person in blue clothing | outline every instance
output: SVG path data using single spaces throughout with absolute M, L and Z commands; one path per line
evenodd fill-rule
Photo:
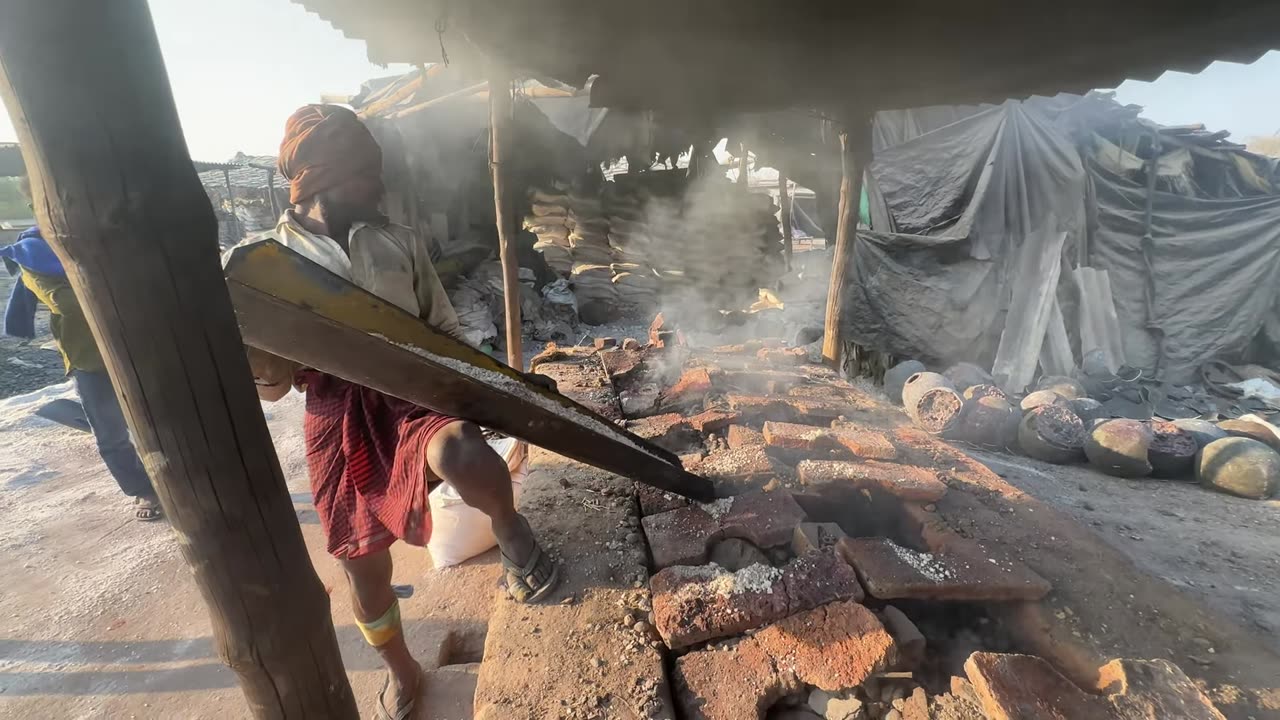
M 159 520 L 163 514 L 151 481 L 130 439 L 127 425 L 104 362 L 62 265 L 37 228 L 33 227 L 22 233 L 14 244 L 0 248 L 0 256 L 10 270 L 21 272 L 21 282 L 15 284 L 5 315 L 5 334 L 21 337 L 33 337 L 36 302 L 44 303 L 50 310 L 50 328 L 62 355 L 66 372 L 74 381 L 101 456 L 123 492 L 134 499 L 135 517 L 143 521 Z

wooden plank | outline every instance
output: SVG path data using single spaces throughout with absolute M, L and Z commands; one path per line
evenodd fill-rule
M 465 418 L 566 456 L 672 492 L 702 500 L 712 499 L 711 482 L 685 472 L 674 455 L 640 438 L 563 396 L 529 382 L 519 372 L 432 328 L 418 318 L 345 281 L 272 241 L 237 248 L 226 265 L 227 278 L 246 344 L 446 414 Z
M 521 294 L 513 212 L 507 187 L 509 179 L 502 163 L 511 152 L 513 108 L 510 76 L 496 69 L 490 81 L 490 164 L 495 204 L 495 213 L 503 278 L 505 333 L 508 365 L 523 371 L 521 311 Z
M 824 323 L 823 358 L 828 365 L 838 370 L 841 366 L 841 337 L 840 328 L 843 311 L 844 295 L 858 220 L 858 210 L 862 191 L 864 170 L 871 161 L 871 115 L 862 113 L 850 114 L 840 133 L 842 175 L 835 247 L 832 256 L 832 264 Z
M 357 718 L 358 713 L 341 660 L 324 587 L 314 572 L 254 386 L 219 262 L 216 219 L 189 157 L 146 0 L 13 0 L 0 5 L 0 90 L 18 132 L 32 181 L 39 224 L 65 266 L 105 360 L 133 436 L 209 613 L 213 642 L 221 659 L 236 672 L 253 716 L 260 718 Z
M 1076 368 L 1074 355 L 1065 325 L 1065 320 L 1059 302 L 1055 296 L 1051 305 L 1044 343 L 1041 351 L 1040 364 L 1045 374 L 1064 376 L 1070 376 Z
M 1061 268 L 1061 249 L 1067 233 L 1045 228 L 1035 231 L 1025 239 L 1016 264 L 1006 320 L 993 365 L 992 374 L 999 386 L 1008 393 L 1021 393 L 1034 378 L 1056 294 Z
M 791 198 L 789 186 L 789 180 L 784 170 L 778 168 L 778 177 L 780 216 L 784 249 L 785 266 L 788 271 L 792 269 L 793 253 L 793 233 L 791 217 Z

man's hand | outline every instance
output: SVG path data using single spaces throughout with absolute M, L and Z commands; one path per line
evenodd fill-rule
M 246 350 L 257 391 L 261 401 L 274 402 L 287 395 L 292 386 L 294 374 L 299 366 L 293 362 L 247 345 Z
M 548 376 L 535 373 L 522 373 L 522 376 L 528 381 L 545 389 L 558 393 L 558 387 L 555 380 Z

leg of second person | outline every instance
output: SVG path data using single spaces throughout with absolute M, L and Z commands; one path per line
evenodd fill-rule
M 375 648 L 388 668 L 390 679 L 385 694 L 378 698 L 390 715 L 396 716 L 399 709 L 414 701 L 417 695 L 420 669 L 407 647 L 402 628 L 398 602 L 391 585 L 393 565 L 389 549 L 356 558 L 339 558 L 340 562 L 349 579 L 353 610 L 358 625 L 369 644 Z
M 89 372 L 76 370 L 73 375 L 84 411 L 92 429 L 99 452 L 110 472 L 124 493 L 132 497 L 154 500 L 155 494 L 151 481 L 130 439 L 127 425 L 109 377 L 105 372 Z

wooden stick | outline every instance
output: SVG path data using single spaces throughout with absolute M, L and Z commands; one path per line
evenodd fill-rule
M 824 327 L 823 357 L 825 362 L 836 369 L 840 369 L 841 353 L 841 322 L 848 271 L 852 260 L 852 247 L 856 233 L 864 171 L 871 159 L 871 115 L 863 113 L 849 113 L 839 135 L 842 173 L 836 241 L 833 253 Z
M 146 0 L 11 0 L 0 5 L 0 90 L 18 132 L 31 178 L 39 224 L 64 265 L 106 363 L 133 436 L 210 617 L 213 641 L 222 660 L 237 673 L 251 713 L 258 718 L 358 718 L 357 708 L 341 661 L 325 589 L 314 572 L 254 386 L 219 261 L 216 219 L 188 154 Z
M 741 142 L 740 146 L 739 163 L 737 183 L 745 188 L 749 188 L 749 152 L 746 144 Z
M 486 81 L 439 96 L 404 109 L 389 113 L 386 117 L 393 120 L 403 119 L 424 110 L 442 105 L 454 100 L 475 95 L 487 89 L 490 84 Z
M 792 267 L 793 253 L 793 235 L 791 219 L 791 199 L 789 187 L 789 180 L 784 170 L 778 169 L 778 176 L 780 216 L 786 270 L 790 271 Z
M 495 68 L 490 81 L 490 163 L 495 205 L 495 213 L 503 278 L 505 325 L 508 365 L 518 370 L 523 370 L 523 359 L 521 335 L 521 292 L 513 215 L 507 187 L 508 180 L 503 165 L 504 159 L 510 151 L 513 105 L 510 75 Z

